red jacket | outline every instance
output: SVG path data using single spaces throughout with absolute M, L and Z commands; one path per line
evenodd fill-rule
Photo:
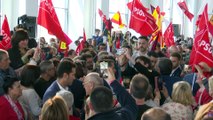
M 9 102 L 8 102 L 4 96 L 0 96 L 0 119 L 3 120 L 18 120 L 18 116 L 17 115 L 11 106 Z M 16 103 L 15 103 L 19 110 L 22 114 L 22 118 L 23 118 L 22 120 L 24 120 L 24 111 L 23 110 L 19 102 L 18 102 Z

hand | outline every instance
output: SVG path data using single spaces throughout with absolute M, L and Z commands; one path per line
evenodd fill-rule
M 39 61 L 40 57 L 41 50 L 38 46 L 36 49 L 35 47 L 35 51 L 33 55 L 33 59 L 36 61 Z
M 161 92 L 164 96 L 165 98 L 169 97 L 168 91 L 166 87 L 164 85 L 163 88 L 161 91 Z
M 203 71 L 206 72 L 211 72 L 211 67 L 207 66 L 209 65 L 204 62 L 200 62 L 199 64 L 202 68 L 203 66 Z
M 30 49 L 25 53 L 25 56 L 28 56 L 33 55 L 34 51 L 34 48 Z
M 108 75 L 107 82 L 109 83 L 113 82 L 116 78 L 115 77 L 113 68 L 109 67 L 108 66 L 107 73 L 108 71 Z
M 160 92 L 159 90 L 155 90 L 155 99 L 159 99 L 160 101 L 161 97 Z
M 198 75 L 197 79 L 202 79 L 204 77 L 203 72 L 203 71 L 200 67 L 199 65 L 195 65 L 195 69 L 196 68 L 198 72 L 197 76 Z

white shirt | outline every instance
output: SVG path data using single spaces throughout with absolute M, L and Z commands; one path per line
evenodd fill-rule
M 68 91 L 68 87 L 63 88 L 59 83 L 60 82 L 56 81 L 60 89 L 60 90 L 64 90 Z

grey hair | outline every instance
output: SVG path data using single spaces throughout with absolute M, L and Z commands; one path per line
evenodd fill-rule
M 0 61 L 3 59 L 3 55 L 8 54 L 8 52 L 6 50 L 0 49 Z
M 103 86 L 104 84 L 103 80 L 98 73 L 94 72 L 92 72 L 88 74 L 87 73 L 86 78 L 89 78 L 89 81 L 94 83 L 96 88 L 97 85 L 98 86 Z
M 74 101 L 74 97 L 72 93 L 72 92 L 65 90 L 61 90 L 55 94 L 57 95 L 55 96 L 59 96 L 63 98 L 67 105 L 69 112 L 70 115 L 74 114 L 73 113 L 73 109 L 72 108 Z

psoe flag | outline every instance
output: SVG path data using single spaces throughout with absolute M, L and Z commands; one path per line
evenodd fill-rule
M 189 64 L 194 68 L 194 65 L 199 64 L 197 63 L 203 62 L 207 63 L 210 67 L 213 67 L 213 63 L 212 48 L 210 44 L 210 42 L 208 32 L 208 14 L 207 12 L 208 8 L 207 3 L 206 5 L 200 19 L 200 21 L 198 25 L 198 28 L 196 32 L 195 37 L 193 48 L 191 53 L 190 58 Z
M 3 39 L 0 43 L 0 49 L 8 50 L 9 49 L 12 47 L 11 44 L 11 39 L 10 30 L 8 22 L 6 15 L 4 17 L 3 25 L 2 23 L 1 35 L 3 35 Z
M 127 5 L 129 9 L 131 12 L 129 28 L 135 29 L 134 30 L 144 36 L 147 36 L 155 32 L 158 28 L 158 27 L 155 22 L 155 20 L 152 15 L 147 12 L 147 10 L 142 4 L 139 0 L 133 0 L 133 1 L 128 3 Z

